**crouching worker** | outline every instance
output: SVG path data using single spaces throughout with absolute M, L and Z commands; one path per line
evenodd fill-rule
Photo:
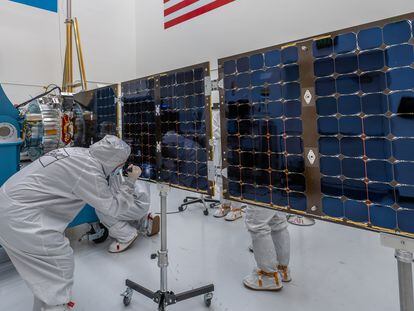
M 127 178 L 131 181 L 136 180 L 134 184 L 134 200 L 136 205 L 135 216 L 129 220 L 121 219 L 107 214 L 99 210 L 96 212 L 100 220 L 109 230 L 109 236 L 115 240 L 109 245 L 108 251 L 111 253 L 118 253 L 126 251 L 136 240 L 140 234 L 142 235 L 153 236 L 159 233 L 160 225 L 160 216 L 154 216 L 148 212 L 150 207 L 150 188 L 147 183 L 138 179 L 142 172 L 140 168 L 136 166 L 131 166 Z M 118 192 L 122 191 L 123 187 L 127 180 L 122 174 L 122 167 L 114 171 L 109 178 L 108 183 L 114 196 L 117 196 Z
M 248 288 L 253 290 L 272 291 L 277 291 L 283 288 L 282 282 L 291 282 L 290 272 L 288 267 L 290 258 L 290 239 L 286 217 L 283 213 L 265 208 L 249 206 L 246 210 L 246 226 L 251 235 L 254 255 L 257 264 L 257 268 L 248 276 L 244 280 L 244 285 Z
M 140 171 L 135 168 L 126 177 L 124 182 L 119 184 L 116 191 L 109 184 L 112 174 L 124 165 L 130 154 L 130 148 L 126 143 L 114 136 L 108 136 L 88 148 L 66 148 L 53 151 L 40 158 L 10 178 L 0 189 L 0 243 L 7 253 L 18 272 L 35 295 L 34 311 L 57 311 L 72 310 L 71 293 L 73 284 L 74 264 L 73 250 L 64 234 L 65 229 L 87 203 L 94 207 L 102 215 L 121 221 L 139 220 L 145 213 L 140 205 L 141 199 L 136 193 L 134 187 Z

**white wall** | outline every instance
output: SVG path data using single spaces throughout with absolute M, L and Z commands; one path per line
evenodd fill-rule
M 59 10 L 58 14 L 6 0 L 0 0 L 0 81 L 10 99 L 15 103 L 19 103 L 41 92 L 43 87 L 51 83 L 61 84 L 63 72 L 65 33 L 66 0 L 59 0 Z M 80 29 L 87 77 L 87 81 L 113 82 L 131 79 L 136 76 L 136 53 L 135 0 L 73 0 L 73 15 L 78 18 Z M 76 75 L 75 80 L 80 77 Z
M 166 30 L 163 29 L 163 0 L 138 0 L 136 6 L 137 14 L 137 73 L 142 76 L 190 65 L 209 60 L 213 62 L 219 58 L 320 34 L 414 11 L 414 1 L 400 0 L 333 0 L 329 1 L 323 0 L 238 0 L 202 16 Z

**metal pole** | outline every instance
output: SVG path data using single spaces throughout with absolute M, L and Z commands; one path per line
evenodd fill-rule
M 167 238 L 167 194 L 168 190 L 163 185 L 160 191 L 161 207 L 161 249 L 158 255 L 158 265 L 161 271 L 160 274 L 160 288 L 161 292 L 166 293 L 167 291 L 167 275 L 168 261 Z
M 413 253 L 406 251 L 397 249 L 395 252 L 395 258 L 397 259 L 398 267 L 399 290 L 400 302 L 400 311 L 414 311 L 414 297 L 413 282 L 412 271 Z

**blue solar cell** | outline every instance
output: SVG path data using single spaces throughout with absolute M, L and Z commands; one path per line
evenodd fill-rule
M 277 84 L 273 85 L 271 85 L 268 87 L 269 95 L 269 99 L 272 100 L 277 100 L 282 98 L 282 89 L 281 85 Z
M 366 149 L 366 154 L 368 158 L 375 159 L 387 159 L 391 157 L 391 142 L 388 140 L 384 138 L 370 138 L 365 141 Z
M 338 121 L 336 118 L 332 117 L 322 117 L 318 118 L 318 130 L 319 134 L 324 135 L 336 135 L 338 132 Z
M 347 200 L 344 204 L 345 216 L 348 219 L 352 221 L 359 222 L 367 222 L 368 220 L 368 207 L 365 203 L 351 200 Z
M 271 169 L 281 171 L 286 169 L 286 163 L 285 158 L 283 154 L 277 154 L 273 153 L 275 154 L 271 154 L 270 161 Z
M 269 133 L 272 135 L 282 135 L 284 132 L 284 123 L 282 119 L 272 119 L 268 121 Z
M 351 73 L 356 72 L 358 68 L 358 59 L 357 55 L 353 54 L 346 54 L 344 55 L 340 55 L 335 58 L 335 71 L 340 74 Z
M 393 179 L 393 167 L 390 162 L 377 160 L 372 160 L 367 162 L 367 174 L 368 178 L 372 181 L 383 182 L 391 182 Z
M 337 176 L 341 175 L 341 161 L 336 157 L 321 157 L 320 162 L 321 173 L 328 176 Z
M 286 188 L 287 184 L 286 175 L 286 173 L 282 172 L 272 171 L 271 174 L 271 184 L 272 186 L 277 188 L 282 189 Z
M 316 95 L 321 96 L 328 96 L 333 94 L 336 92 L 335 79 L 331 78 L 320 78 L 315 81 L 316 93 Z
M 253 167 L 254 165 L 254 158 L 252 153 L 250 152 L 241 152 L 240 155 L 240 165 L 244 167 Z M 243 151 L 243 148 L 242 149 Z
M 268 114 L 267 107 L 268 105 L 264 103 L 257 103 L 252 105 L 252 114 L 253 118 L 257 118 L 260 119 L 265 118 Z
M 254 138 L 254 150 L 257 152 L 268 152 L 269 147 L 267 138 L 265 137 L 260 136 Z
M 262 70 L 258 71 L 256 71 L 251 74 L 251 85 L 254 86 L 260 86 L 267 82 L 268 77 L 269 79 L 270 74 Z M 226 78 L 225 81 L 226 83 Z
M 249 59 L 248 57 L 244 57 L 237 60 L 237 71 L 240 73 L 249 71 L 250 67 Z
M 343 34 L 339 35 L 334 38 L 334 47 L 335 53 L 341 54 L 350 52 L 355 50 L 357 45 L 357 41 L 356 34 L 354 33 L 346 33 L 348 34 Z
M 243 184 L 242 187 L 242 198 L 246 200 L 249 200 L 254 201 L 256 197 L 255 192 L 255 188 L 253 185 Z
M 289 172 L 292 172 L 303 173 L 305 169 L 305 165 L 303 157 L 300 155 L 289 155 L 287 158 L 287 165 Z
M 235 73 L 236 71 L 236 62 L 233 60 L 229 60 L 231 61 L 226 61 L 223 66 L 224 68 L 224 73 L 225 75 L 229 75 Z
M 412 172 L 414 172 L 414 163 L 408 162 L 398 162 L 394 164 L 395 178 L 396 181 L 402 184 L 413 185 L 414 185 L 414 176 Z
M 240 163 L 240 156 L 239 152 L 232 150 L 228 150 L 228 155 L 227 159 L 229 164 L 232 165 L 239 165 Z M 231 148 L 230 147 L 228 143 L 228 147 L 231 149 L 238 149 L 239 147 L 237 144 L 237 148 Z
M 380 71 L 376 71 L 378 72 L 371 72 L 362 74 L 360 78 L 361 88 L 362 92 L 368 93 L 383 92 L 387 88 L 386 77 L 385 73 Z
M 404 67 L 402 68 L 394 69 L 387 72 L 388 88 L 392 90 L 405 90 L 414 88 L 414 68 Z
M 378 27 L 374 27 L 374 28 L 365 29 L 360 31 L 358 34 L 358 44 L 361 49 L 364 50 L 376 48 L 381 46 L 383 41 L 382 34 L 382 29 Z
M 364 127 L 365 133 L 369 136 L 387 136 L 390 132 L 390 127 L 389 120 L 387 117 L 381 116 L 369 116 L 365 118 L 364 119 Z
M 400 115 L 398 116 L 393 116 L 391 119 L 391 131 L 393 135 L 398 136 L 414 137 L 414 117 L 410 116 L 405 117 L 404 115 Z
M 251 70 L 258 70 L 262 68 L 263 68 L 264 64 L 264 59 L 263 54 L 257 54 L 250 56 L 250 66 Z
M 347 177 L 350 178 L 364 178 L 365 176 L 365 166 L 363 160 L 359 159 L 350 158 L 346 158 L 342 160 L 342 174 Z
M 292 100 L 297 99 L 301 97 L 301 91 L 300 84 L 295 82 L 291 82 L 293 83 L 289 83 L 283 84 L 283 89 L 282 94 L 283 92 L 283 98 L 287 100 Z
M 364 182 L 360 180 L 355 180 L 345 179 L 343 183 L 343 191 L 345 196 L 351 199 L 360 200 L 367 200 L 367 195 L 366 186 Z
M 267 135 L 268 129 L 267 123 L 268 124 L 267 120 L 254 120 L 253 124 L 252 133 L 254 135 L 259 135 L 263 136 Z
M 390 111 L 394 113 L 414 113 L 414 92 L 410 91 L 405 91 L 401 92 L 395 92 L 390 95 L 389 96 L 389 101 Z
M 324 97 L 322 98 L 318 98 L 316 101 L 317 113 L 321 116 L 325 116 L 334 115 L 338 112 L 337 109 L 337 101 L 335 97 Z
M 398 228 L 402 231 L 410 233 L 414 233 L 414 211 L 412 210 L 411 210 L 402 209 L 397 211 L 397 218 Z
M 360 88 L 359 80 L 359 76 L 355 74 L 349 74 L 347 75 L 343 75 L 338 77 L 336 81 L 337 91 L 338 93 L 343 94 L 350 94 L 358 92 Z
M 402 208 L 413 209 L 414 209 L 414 187 L 410 186 L 399 186 L 395 188 L 396 199 L 396 203 L 398 203 Z
M 241 174 L 240 169 L 239 167 L 231 166 L 229 166 L 228 169 L 228 178 L 231 180 L 235 181 L 239 181 L 240 179 Z
M 298 136 L 302 134 L 303 133 L 302 122 L 300 119 L 287 119 L 285 122 L 285 133 L 288 135 L 296 135 Z
M 385 65 L 384 53 L 383 50 L 374 50 L 363 52 L 358 55 L 359 61 L 359 69 L 362 71 L 366 71 L 381 70 Z
M 284 82 L 291 82 L 299 80 L 299 66 L 297 65 L 291 65 L 289 66 L 284 66 L 282 70 L 282 78 Z
M 270 158 L 268 154 L 266 153 L 255 153 L 254 156 L 255 160 L 255 168 L 266 169 L 268 169 L 269 168 Z M 266 147 L 266 152 L 267 152 L 267 145 Z
M 280 82 L 282 77 L 281 76 L 281 69 L 277 67 L 275 68 L 270 68 L 265 71 L 266 81 L 267 83 L 272 84 Z
M 338 110 L 341 114 L 346 115 L 350 115 L 357 114 L 361 112 L 361 101 L 359 96 L 355 95 L 352 95 L 348 96 L 342 96 L 338 98 Z
M 288 137 L 286 140 L 286 150 L 288 153 L 289 154 L 302 154 L 303 152 L 303 146 L 302 139 L 299 137 Z
M 381 93 L 377 93 L 375 94 L 368 94 L 363 96 L 362 99 L 362 111 L 367 114 L 385 114 L 388 110 L 388 100 L 386 95 Z
M 304 175 L 292 173 L 289 173 L 288 175 L 289 187 L 290 190 L 301 192 L 305 192 L 306 188 L 306 183 Z
M 295 192 L 290 192 L 289 195 L 289 199 L 290 207 L 295 210 L 304 211 L 306 211 L 307 207 L 307 200 L 305 195 L 301 193 Z
M 283 103 L 280 101 L 277 101 L 273 102 L 269 102 L 267 106 L 268 114 L 269 118 L 273 119 L 275 118 L 279 118 L 283 116 L 284 111 L 283 107 L 284 109 Z
M 391 229 L 396 229 L 397 225 L 397 212 L 393 209 L 389 207 L 378 205 L 372 205 L 370 208 L 370 220 L 373 226 L 374 226 Z
M 252 111 L 251 106 L 247 103 L 239 103 L 238 107 L 238 115 L 239 119 L 251 119 L 252 115 Z M 190 119 L 189 121 L 191 121 Z M 248 125 L 247 123 L 246 125 Z
M 236 76 L 236 84 L 238 88 L 246 88 L 250 86 L 250 75 L 247 73 L 243 73 L 245 74 L 240 74 Z
M 293 46 L 282 49 L 281 54 L 282 62 L 283 64 L 287 64 L 294 63 L 298 61 L 298 50 L 296 46 Z
M 386 51 L 386 58 L 387 66 L 390 67 L 395 67 L 410 66 L 414 61 L 414 49 L 412 45 L 406 44 L 402 44 L 404 45 L 400 45 L 389 47 Z
M 233 133 L 234 135 L 238 134 L 238 122 L 234 120 L 228 120 L 227 123 L 227 130 L 228 134 L 232 135 Z
M 280 50 L 274 50 L 265 53 L 265 65 L 268 67 L 273 67 L 278 66 L 281 62 L 281 55 Z
M 340 199 L 328 197 L 324 197 L 322 200 L 323 212 L 326 215 L 331 217 L 335 217 L 339 218 L 344 217 L 344 210 L 342 201 Z
M 363 155 L 364 153 L 364 148 L 362 139 L 358 137 L 345 137 L 340 140 L 341 149 L 341 153 L 346 156 L 351 157 L 359 157 Z
M 338 155 L 340 154 L 339 141 L 337 138 L 331 137 L 320 137 L 319 140 L 319 152 L 324 155 Z
M 272 192 L 272 204 L 279 206 L 286 207 L 288 204 L 288 196 L 285 190 L 277 189 L 273 189 Z
M 315 58 L 319 58 L 331 55 L 333 52 L 333 41 L 331 38 L 327 38 L 325 39 L 317 40 L 313 42 L 313 55 Z
M 271 136 L 270 138 L 270 142 L 269 144 L 271 152 L 279 153 L 284 151 L 285 149 L 284 141 L 282 137 L 278 136 Z M 283 130 L 280 131 L 283 132 Z M 269 130 L 270 132 L 270 127 Z M 273 134 L 272 131 L 271 133 Z M 283 124 L 282 125 L 283 127 Z
M 383 183 L 369 183 L 368 186 L 368 196 L 369 200 L 375 203 L 391 206 L 395 203 L 395 199 L 394 188 L 391 186 L 387 184 Z
M 412 34 L 410 25 L 408 21 L 404 20 L 386 25 L 383 29 L 384 43 L 388 45 L 393 45 L 398 44 L 405 43 L 410 40 Z
M 269 204 L 271 203 L 271 193 L 269 188 L 265 187 L 257 187 L 256 190 L 256 199 L 257 201 L 262 203 Z
M 398 139 L 397 139 L 392 142 L 393 150 L 393 154 L 396 159 L 399 160 L 414 161 L 414 151 L 413 153 L 414 147 L 414 139 L 404 138 L 400 138 Z
M 321 180 L 321 192 L 327 195 L 335 196 L 339 197 L 343 195 L 343 188 L 341 180 L 339 178 L 327 177 L 322 177 Z
M 348 116 L 346 117 L 341 117 L 339 120 L 339 125 L 340 133 L 344 135 L 348 135 L 352 136 L 361 135 L 362 133 L 362 120 L 360 117 Z
M 320 77 L 329 76 L 333 74 L 335 70 L 334 62 L 334 58 L 322 58 L 324 59 L 319 59 L 314 62 L 314 73 L 316 77 Z
M 302 112 L 301 102 L 298 100 L 294 100 L 292 101 L 288 101 L 284 103 L 285 115 L 287 117 L 300 117 Z

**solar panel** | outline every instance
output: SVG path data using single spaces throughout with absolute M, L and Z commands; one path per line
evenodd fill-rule
M 151 77 L 123 83 L 122 88 L 124 107 L 124 139 L 131 144 L 133 151 L 131 162 L 143 167 L 144 178 L 154 181 L 158 180 L 176 187 L 198 192 L 211 194 L 213 190 L 213 185 L 208 176 L 208 164 L 211 159 L 212 153 L 210 144 L 211 132 L 210 94 L 206 92 L 206 83 L 209 78 L 209 64 L 207 63 L 158 74 Z
M 295 209 L 301 211 L 306 210 L 306 198 L 305 193 L 306 187 L 304 173 L 305 169 L 303 155 L 303 142 L 301 136 L 303 132 L 301 114 L 301 85 L 299 81 L 299 51 L 295 45 L 285 47 L 277 47 L 221 61 L 221 74 L 224 81 L 224 109 L 222 114 L 225 118 L 223 125 L 223 144 L 227 150 L 224 156 L 228 179 L 226 188 L 229 198 L 250 202 L 256 202 L 268 206 L 276 206 Z
M 223 81 L 222 99 L 223 165 L 228 168 L 224 192 L 227 198 L 371 230 L 411 236 L 414 232 L 414 155 L 410 151 L 414 144 L 414 63 L 413 14 L 319 36 L 220 60 L 220 77 Z
M 119 135 L 118 129 L 117 108 L 118 84 L 108 86 L 78 93 L 74 95 L 74 100 L 79 104 L 86 109 L 83 113 L 85 125 L 85 145 L 82 147 L 88 147 L 95 142 L 101 139 L 106 135 Z

